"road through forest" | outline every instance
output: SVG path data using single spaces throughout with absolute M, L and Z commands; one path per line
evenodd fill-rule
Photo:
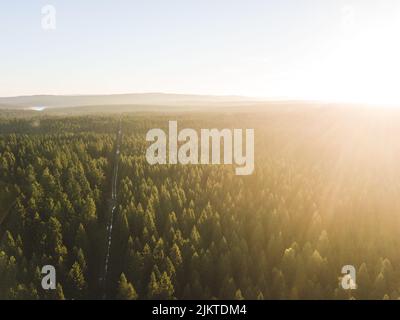
M 107 277 L 109 269 L 110 254 L 112 242 L 112 232 L 113 228 L 115 211 L 117 206 L 117 188 L 118 174 L 119 164 L 120 150 L 122 135 L 122 127 L 121 125 L 122 121 L 120 118 L 119 122 L 119 126 L 117 135 L 115 152 L 114 156 L 113 171 L 112 180 L 111 197 L 109 202 L 110 206 L 109 205 L 110 210 L 109 219 L 107 225 L 107 232 L 106 253 L 105 257 L 104 266 L 100 280 L 101 287 L 103 291 L 103 296 L 104 300 L 106 297 L 107 281 Z

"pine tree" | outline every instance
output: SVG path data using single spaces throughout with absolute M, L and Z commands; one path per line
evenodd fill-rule
M 148 285 L 147 294 L 149 299 L 157 299 L 160 291 L 159 285 L 157 281 L 156 276 L 154 272 L 152 272 L 150 278 L 149 284 Z
M 167 273 L 165 272 L 164 272 L 161 277 L 160 281 L 159 290 L 159 298 L 161 299 L 168 300 L 173 299 L 174 292 L 174 288 L 170 279 Z
M 117 299 L 124 300 L 135 300 L 139 297 L 138 296 L 132 284 L 128 282 L 124 273 L 122 273 L 120 277 L 119 283 L 118 286 Z
M 80 264 L 77 262 L 75 262 L 69 272 L 68 275 L 69 293 L 69 297 L 73 299 L 81 299 L 85 297 L 87 286 L 83 272 L 82 272 Z
M 239 289 L 237 290 L 236 291 L 235 296 L 235 300 L 244 300 L 244 298 L 240 289 Z

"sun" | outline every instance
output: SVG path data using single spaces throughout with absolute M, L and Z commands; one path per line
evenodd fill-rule
M 392 23 L 376 23 L 358 28 L 353 26 L 351 30 L 340 33 L 332 39 L 328 39 L 329 44 L 324 52 L 312 60 L 307 68 L 301 83 L 297 83 L 297 92 L 303 92 L 305 98 L 339 102 L 362 103 L 374 105 L 387 105 L 400 107 L 400 92 L 398 84 L 400 79 L 400 44 L 398 40 L 400 35 L 400 18 Z

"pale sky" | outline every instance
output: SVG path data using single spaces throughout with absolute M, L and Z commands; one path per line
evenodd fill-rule
M 35 94 L 100 94 L 146 92 L 162 92 L 253 96 L 269 98 L 304 99 L 379 103 L 400 103 L 399 77 L 400 71 L 400 0 L 251 0 L 247 1 L 223 0 L 112 0 L 45 0 L 14 0 L 0 2 L 0 96 L 9 96 Z M 42 30 L 42 7 L 49 4 L 56 8 L 56 30 Z

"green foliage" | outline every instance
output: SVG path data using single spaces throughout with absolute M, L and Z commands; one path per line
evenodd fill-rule
M 135 300 L 139 297 L 138 296 L 134 288 L 131 283 L 128 282 L 124 274 L 122 272 L 120 279 L 118 287 L 117 299 L 124 300 Z
M 256 171 L 252 176 L 244 177 L 235 176 L 232 166 L 149 166 L 144 158 L 146 147 L 145 135 L 148 129 L 165 126 L 170 116 L 127 115 L 123 120 L 123 138 L 119 168 L 117 204 L 113 229 L 110 261 L 106 290 L 108 298 L 127 299 L 358 299 L 399 299 L 400 267 L 398 228 L 400 224 L 399 190 L 381 188 L 384 178 L 400 181 L 400 170 L 383 166 L 390 157 L 382 159 L 383 177 L 377 175 L 378 165 L 364 160 L 376 150 L 386 151 L 376 145 L 360 148 L 357 158 L 345 148 L 348 135 L 346 121 L 337 116 L 335 124 L 321 111 L 303 112 L 297 111 L 285 112 L 274 109 L 256 116 L 224 114 L 223 118 L 201 114 L 176 116 L 181 127 L 200 128 L 256 128 Z M 117 117 L 86 117 L 27 119 L 2 119 L 0 130 L 0 186 L 7 186 L 7 195 L 1 190 L 0 200 L 11 208 L 10 213 L 0 226 L 0 299 L 76 299 L 101 298 L 103 289 L 99 282 L 103 271 L 107 237 L 106 227 L 109 220 L 109 202 Z M 40 288 L 40 267 L 47 264 L 55 265 L 57 272 L 57 289 L 49 294 Z M 346 292 L 340 288 L 341 267 L 352 263 L 357 269 L 357 290 Z M 320 123 L 328 124 L 337 140 L 332 141 L 332 135 Z M 394 142 L 384 141 L 393 147 Z

